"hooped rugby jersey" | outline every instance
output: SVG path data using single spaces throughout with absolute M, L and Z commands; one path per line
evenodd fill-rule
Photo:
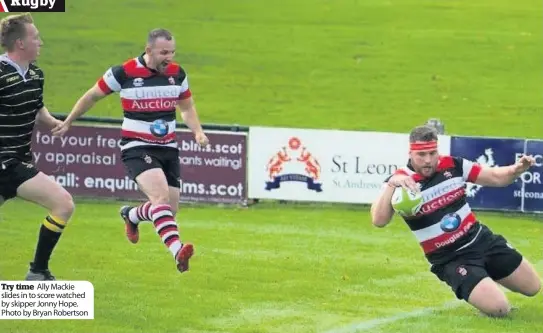
M 176 108 L 178 101 L 192 97 L 188 84 L 187 74 L 179 64 L 173 62 L 168 64 L 163 74 L 146 66 L 143 54 L 138 57 L 128 60 L 121 65 L 110 67 L 98 81 L 98 85 L 103 92 L 107 94 L 119 91 L 124 117 L 121 132 L 121 150 L 144 146 L 155 146 L 177 148 L 176 130 Z M 160 125 L 165 127 L 163 132 L 158 135 L 152 129 L 154 122 L 161 120 L 165 121 Z
M 19 161 L 30 163 L 32 159 L 31 143 L 37 115 L 40 109 L 44 107 L 43 97 L 44 85 L 44 73 L 35 63 L 31 63 L 26 71 L 20 67 L 3 53 L 0 57 L 0 167 L 3 168 L 12 163 Z
M 410 163 L 405 167 L 398 169 L 394 174 L 402 174 L 411 176 L 419 185 L 423 199 L 423 204 L 418 214 L 412 217 L 402 217 L 411 230 L 418 241 L 428 261 L 433 264 L 442 262 L 454 257 L 455 252 L 468 247 L 475 242 L 481 230 L 480 223 L 467 202 L 465 190 L 467 182 L 474 182 L 483 168 L 478 164 L 460 157 L 440 156 L 436 172 L 430 177 L 426 178 L 414 171 Z

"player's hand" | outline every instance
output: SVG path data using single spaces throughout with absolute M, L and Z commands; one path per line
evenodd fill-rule
M 54 117 L 51 125 L 52 129 L 56 128 L 57 127 L 62 125 L 63 121 L 61 120 L 59 120 L 55 118 Z
M 524 155 L 516 162 L 515 167 L 517 173 L 522 173 L 526 171 L 531 167 L 535 165 L 536 162 L 534 156 Z
M 209 144 L 209 140 L 206 135 L 202 132 L 197 132 L 195 135 L 195 139 L 197 142 L 201 147 L 205 147 Z
M 57 125 L 53 128 L 51 132 L 52 132 L 53 136 L 57 136 L 59 137 L 64 135 L 69 129 L 71 125 L 71 123 L 64 121 L 59 121 Z
M 417 184 L 411 176 L 398 174 L 393 176 L 389 179 L 388 184 L 393 187 L 402 187 L 408 190 L 410 190 L 417 193 L 420 192 L 419 186 Z

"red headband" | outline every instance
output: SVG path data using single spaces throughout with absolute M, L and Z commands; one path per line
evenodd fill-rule
M 410 143 L 410 149 L 411 151 L 415 151 L 432 150 L 437 149 L 438 146 L 437 141 L 419 142 L 421 141 L 417 142 L 414 142 Z

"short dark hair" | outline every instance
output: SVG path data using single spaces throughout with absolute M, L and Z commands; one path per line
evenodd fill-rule
M 437 131 L 434 127 L 426 125 L 421 125 L 423 126 L 418 126 L 413 129 L 410 133 L 409 139 L 411 143 L 416 142 L 422 142 L 437 141 L 438 139 L 438 133 Z
M 10 15 L 0 20 L 0 44 L 5 50 L 10 51 L 14 50 L 16 39 L 23 39 L 26 35 L 26 28 L 25 24 L 30 24 L 34 23 L 33 19 L 30 13 L 22 13 L 24 14 Z
M 173 39 L 173 36 L 171 32 L 165 29 L 159 28 L 150 31 L 148 35 L 147 42 L 149 44 L 154 44 L 155 41 L 160 38 L 164 38 L 165 40 L 169 41 Z

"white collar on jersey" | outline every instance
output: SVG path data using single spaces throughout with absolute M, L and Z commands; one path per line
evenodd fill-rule
M 10 58 L 7 55 L 7 53 L 3 53 L 5 54 L 0 55 L 0 61 L 4 61 L 13 66 L 22 77 L 25 82 L 26 80 L 26 75 L 29 69 L 29 67 L 27 68 L 23 68 L 20 66 Z

